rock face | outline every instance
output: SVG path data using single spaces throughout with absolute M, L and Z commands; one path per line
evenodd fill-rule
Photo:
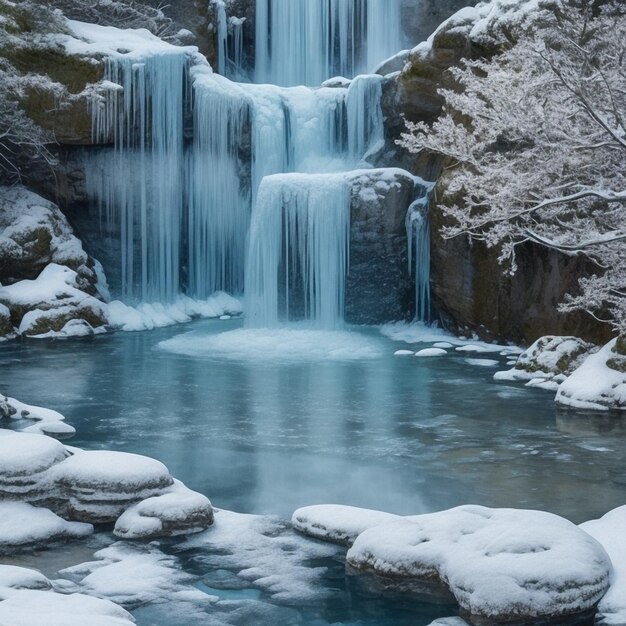
M 591 619 L 597 605 L 609 587 L 611 563 L 606 553 L 599 543 L 565 519 L 543 512 L 465 506 L 447 511 L 380 524 L 360 534 L 346 556 L 348 564 L 359 572 L 372 574 L 383 579 L 386 587 L 398 586 L 409 590 L 414 583 L 418 589 L 423 582 L 438 582 L 448 587 L 460 605 L 463 616 L 476 625 L 552 621 L 567 616 Z
M 0 430 L 0 498 L 14 508 L 6 508 L 14 520 L 21 515 L 25 522 L 32 523 L 21 535 L 16 529 L 11 536 L 2 532 L 6 546 L 35 542 L 28 539 L 31 535 L 38 540 L 46 535 L 50 537 L 72 536 L 74 530 L 79 533 L 91 532 L 91 524 L 116 523 L 116 534 L 129 538 L 140 538 L 167 536 L 204 530 L 213 522 L 213 508 L 207 498 L 186 488 L 183 484 L 173 479 L 164 465 L 154 459 L 134 454 L 106 451 L 84 451 L 73 448 L 71 453 L 59 442 L 47 436 Z
M 350 267 L 346 285 L 346 321 L 359 324 L 375 324 L 393 320 L 410 319 L 414 313 L 414 280 L 409 274 L 408 263 L 407 235 L 405 222 L 408 209 L 418 193 L 414 177 L 407 172 L 397 169 L 379 169 L 357 173 L 351 179 L 352 189 L 350 259 Z

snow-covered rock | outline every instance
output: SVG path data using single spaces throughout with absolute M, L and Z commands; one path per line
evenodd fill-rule
M 76 522 L 71 522 L 64 520 L 48 509 L 33 506 L 24 502 L 0 502 L 0 550 L 5 551 L 24 546 L 45 545 L 52 541 L 83 537 L 93 532 L 93 525 Z
M 49 263 L 66 266 L 76 272 L 78 287 L 93 295 L 99 290 L 106 290 L 106 285 L 99 283 L 96 261 L 88 256 L 84 250 L 80 241 L 73 233 L 71 226 L 57 205 L 18 185 L 13 187 L 0 187 L 0 256 L 2 260 L 2 283 L 11 284 L 24 279 L 35 279 Z
M 16 566 L 0 564 L 0 589 L 4 588 L 21 589 L 34 589 L 45 590 L 53 588 L 51 582 L 42 574 L 38 571 Z
M 604 625 L 623 626 L 626 622 L 626 506 L 622 506 L 608 513 L 601 518 L 581 524 L 579 527 L 596 539 L 604 548 L 611 559 L 613 566 L 613 571 L 611 577 L 611 587 L 600 603 L 598 608 L 599 614 L 595 622 Z
M 63 445 L 55 439 L 37 434 L 17 433 L 5 430 L 0 430 L 0 498 L 12 500 L 23 500 L 34 503 L 45 501 L 50 497 L 48 472 L 54 466 L 68 457 L 69 453 Z
M 301 508 L 295 511 L 292 517 L 292 524 L 297 531 L 311 537 L 344 545 L 352 545 L 358 536 L 366 530 L 382 523 L 401 519 L 399 516 L 379 511 L 341 505 L 318 505 Z
M 464 506 L 451 510 L 383 523 L 361 533 L 348 553 L 347 562 L 352 568 L 384 577 L 386 581 L 395 580 L 405 588 L 413 582 L 439 581 L 449 589 L 473 623 L 487 624 L 548 618 L 585 613 L 594 609 L 609 587 L 610 561 L 602 546 L 587 534 L 565 519 L 545 512 L 507 509 L 492 509 L 476 506 Z
M 148 498 L 130 507 L 116 521 L 114 535 L 128 539 L 148 538 L 184 534 L 189 534 L 202 531 L 213 523 L 213 509 L 208 498 L 187 488 L 179 481 L 175 481 L 168 493 Z
M 210 501 L 204 496 L 190 490 L 174 479 L 163 464 L 151 458 L 135 454 L 107 451 L 84 451 L 77 448 L 68 449 L 55 439 L 48 436 L 0 429 L 0 498 L 27 507 L 20 510 L 27 523 L 28 515 L 45 509 L 35 509 L 29 504 L 36 504 L 52 509 L 51 515 L 81 522 L 100 523 L 118 522 L 114 533 L 127 538 L 170 536 L 204 530 L 212 523 L 213 513 Z
M 576 409 L 591 410 L 626 410 L 626 351 L 619 339 L 614 339 L 597 352 L 589 355 L 577 369 L 560 385 L 556 397 L 556 402 L 560 405 Z
M 598 348 L 594 345 L 572 336 L 545 336 L 537 340 L 525 351 L 520 355 L 514 367 L 510 370 L 498 372 L 493 376 L 496 381 L 529 381 L 529 386 L 543 386 L 551 389 L 556 388 L 584 361 L 587 356 Z M 546 386 L 547 381 L 555 384 Z
M 41 590 L 0 588 L 0 624 L 14 626 L 86 626 L 132 626 L 135 622 L 130 613 L 110 601 L 96 598 L 81 594 L 64 594 Z
M 81 320 L 95 331 L 107 325 L 107 315 L 104 303 L 79 288 L 78 274 L 68 267 L 52 263 L 44 268 L 36 279 L 20 281 L 12 285 L 0 287 L 0 302 L 10 309 L 12 321 L 21 335 L 32 337 L 71 336 L 78 328 L 67 323 L 73 320 Z M 80 327 L 79 334 L 84 334 L 84 324 Z
M 446 355 L 447 351 L 441 348 L 425 348 L 415 353 L 415 357 L 426 358 L 437 357 Z
M 52 480 L 68 497 L 68 515 L 73 519 L 99 523 L 114 522 L 128 507 L 145 499 L 160 495 L 173 484 L 173 479 L 163 464 L 151 458 L 134 454 L 109 451 L 81 451 L 71 456 L 55 466 L 51 471 Z
M 43 434 L 47 434 L 53 436 L 60 436 L 75 434 L 75 429 L 64 422 L 65 418 L 63 415 L 55 411 L 41 407 L 28 405 L 13 398 L 6 397 L 0 394 L 0 419 L 8 419 L 19 420 L 23 419 L 36 421 L 34 425 L 24 428 L 24 432 Z

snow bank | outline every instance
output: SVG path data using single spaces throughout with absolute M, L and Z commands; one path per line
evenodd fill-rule
M 447 585 L 464 611 L 474 619 L 491 623 L 575 614 L 592 609 L 608 589 L 611 564 L 606 552 L 595 540 L 565 519 L 545 512 L 465 506 L 447 511 L 388 522 L 374 527 L 360 534 L 346 556 L 348 564 L 359 571 L 377 574 L 406 584 L 412 581 L 438 580 Z
M 399 516 L 379 511 L 341 505 L 318 505 L 301 508 L 295 511 L 292 517 L 292 524 L 297 531 L 311 537 L 345 545 L 352 545 L 358 536 L 366 530 L 382 523 L 401 519 Z
M 219 334 L 187 333 L 159 343 L 159 348 L 171 352 L 197 357 L 207 357 L 222 358 L 245 361 L 320 361 L 325 360 L 344 361 L 374 359 L 380 358 L 384 353 L 380 343 L 356 332 L 346 331 L 324 331 L 290 327 L 277 329 L 240 329 Z
M 428 349 L 423 349 L 415 353 L 415 356 L 423 358 L 426 357 L 437 357 L 446 355 L 447 351 L 443 349 L 439 348 L 426 348 Z
M 52 586 L 51 582 L 42 574 L 38 571 L 16 566 L 6 565 L 0 564 L 0 589 L 4 588 L 21 589 L 37 589 L 41 590 L 50 589 Z
M 614 339 L 597 352 L 588 356 L 580 366 L 560 385 L 556 397 L 556 402 L 561 405 L 577 409 L 600 410 L 626 410 L 626 357 L 618 353 L 616 349 L 618 339 Z
M 581 529 L 588 533 L 602 545 L 611 559 L 613 566 L 613 572 L 611 576 L 611 587 L 599 604 L 597 622 L 604 625 L 623 626 L 626 622 L 626 506 L 622 506 L 608 513 L 600 519 L 587 522 L 580 525 Z
M 69 522 L 61 518 L 48 509 L 36 507 L 24 502 L 0 502 L 0 550 L 14 549 L 15 547 L 39 545 L 45 545 L 53 541 L 65 539 L 80 538 L 93 533 L 93 525 L 77 522 Z

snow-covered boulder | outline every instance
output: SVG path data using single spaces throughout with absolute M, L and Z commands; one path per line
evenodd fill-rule
M 461 607 L 463 615 L 476 625 L 549 619 L 592 612 L 609 587 L 610 559 L 600 544 L 569 521 L 552 514 L 534 511 L 463 506 L 456 509 L 383 523 L 361 533 L 348 553 L 346 562 L 358 572 L 373 574 L 384 578 L 387 585 L 394 581 L 404 588 L 427 581 L 440 583 L 449 588 Z
M 79 288 L 93 295 L 101 288 L 106 288 L 98 282 L 97 262 L 84 251 L 81 241 L 74 235 L 70 225 L 58 206 L 21 186 L 7 187 L 0 186 L 0 257 L 2 261 L 0 281 L 4 284 L 10 284 L 26 279 L 35 279 L 48 264 L 53 263 L 73 269 L 77 275 L 77 283 Z
M 559 405 L 576 409 L 591 410 L 626 410 L 626 343 L 623 338 L 617 338 L 605 345 L 601 350 L 588 356 L 578 368 L 560 385 L 556 397 L 556 401 Z
M 168 492 L 161 495 L 148 498 L 129 508 L 117 519 L 114 530 L 114 534 L 119 537 L 129 539 L 149 538 L 187 534 L 203 531 L 213 523 L 213 510 L 210 500 L 203 495 L 186 488 L 180 481 L 175 481 L 173 485 Z
M 173 484 L 173 479 L 164 464 L 148 457 L 128 453 L 108 451 L 80 451 L 55 466 L 51 471 L 52 480 L 67 497 L 68 515 L 71 519 L 100 523 L 114 522 L 128 507 L 148 498 L 160 495 Z
M 623 626 L 626 622 L 626 505 L 609 512 L 601 518 L 581 524 L 579 527 L 596 539 L 604 548 L 611 559 L 613 566 L 613 571 L 611 577 L 611 587 L 598 606 L 598 615 L 596 623 L 607 625 Z
M 37 434 L 16 433 L 8 430 L 0 430 L 0 499 L 23 500 L 34 503 L 45 502 L 53 495 L 49 492 L 48 473 L 51 468 L 68 457 L 69 453 L 63 445 L 55 439 Z
M 12 285 L 0 287 L 0 302 L 10 310 L 12 322 L 21 335 L 32 337 L 69 336 L 76 327 L 68 323 L 74 320 L 81 320 L 95 331 L 103 331 L 108 322 L 106 308 L 104 303 L 80 289 L 77 272 L 64 266 L 52 263 L 45 267 L 35 280 L 23 280 Z
M 48 436 L 0 429 L 0 500 L 8 500 L 7 504 L 22 505 L 27 508 L 11 510 L 21 512 L 25 524 L 30 523 L 28 515 L 44 511 L 29 505 L 34 504 L 47 507 L 51 516 L 61 515 L 65 519 L 92 524 L 118 522 L 114 533 L 125 538 L 147 538 L 192 533 L 206 529 L 213 523 L 213 511 L 210 501 L 203 495 L 189 490 L 180 481 L 175 481 L 163 464 L 151 458 L 129 453 L 106 451 L 85 451 L 75 448 L 68 449 L 55 439 Z M 2 402 L 0 396 L 0 413 L 8 405 Z
M 17 547 L 45 545 L 52 541 L 83 537 L 93 533 L 93 525 L 83 523 L 66 521 L 48 509 L 33 506 L 24 502 L 0 502 L 0 551 L 4 552 L 13 550 Z
M 51 582 L 42 574 L 38 571 L 16 566 L 0 564 L 0 588 L 25 589 L 32 589 L 45 590 L 53 588 Z
M 541 386 L 545 388 L 555 389 L 573 372 L 579 367 L 588 355 L 597 350 L 596 346 L 574 336 L 544 336 L 537 340 L 525 351 L 520 355 L 514 367 L 510 370 L 498 372 L 493 376 L 496 381 L 527 381 L 533 386 Z
M 293 513 L 292 520 L 293 527 L 299 532 L 314 538 L 350 546 L 362 532 L 379 524 L 400 519 L 398 515 L 373 510 L 341 505 L 318 505 L 300 508 Z

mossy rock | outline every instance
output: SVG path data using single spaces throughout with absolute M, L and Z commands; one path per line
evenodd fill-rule
M 620 335 L 617 339 L 615 350 L 619 355 L 626 356 L 626 334 L 622 335 Z
M 44 315 L 39 318 L 36 323 L 29 327 L 24 336 L 35 336 L 45 334 L 51 331 L 57 332 L 61 331 L 66 324 L 73 320 L 84 320 L 94 328 L 107 325 L 107 318 L 99 311 L 97 311 L 89 306 L 80 306 L 66 312 L 60 313 L 54 309 L 50 309 L 48 315 Z

